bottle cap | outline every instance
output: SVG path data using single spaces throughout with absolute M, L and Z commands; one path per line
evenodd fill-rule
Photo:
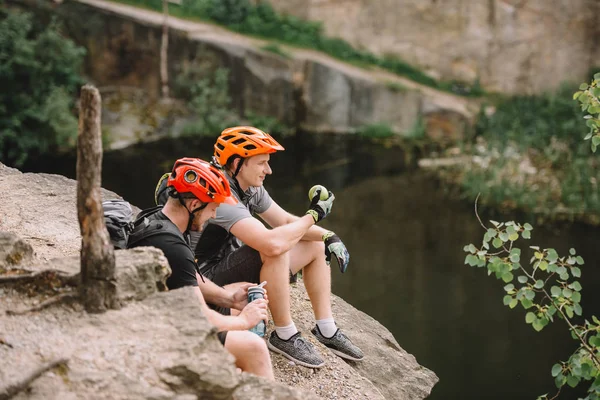
M 265 290 L 263 287 L 259 286 L 253 286 L 248 288 L 248 294 L 253 293 L 260 293 L 264 295 L 265 291 Z

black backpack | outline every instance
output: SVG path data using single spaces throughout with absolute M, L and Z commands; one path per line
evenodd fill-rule
M 135 244 L 141 240 L 157 234 L 165 232 L 178 237 L 189 243 L 174 224 L 156 220 L 148 220 L 148 216 L 157 212 L 162 209 L 162 205 L 145 210 L 134 220 L 131 205 L 126 200 L 109 200 L 102 203 L 104 210 L 104 219 L 110 238 L 112 244 L 115 249 L 122 249 L 135 247 Z
M 129 234 L 133 228 L 133 212 L 131 204 L 124 200 L 116 199 L 102 202 L 104 219 L 112 244 L 115 249 L 125 249 L 127 245 L 127 241 Z

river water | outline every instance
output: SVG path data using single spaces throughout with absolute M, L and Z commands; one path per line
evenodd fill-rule
M 434 371 L 441 378 L 431 394 L 430 399 L 534 399 L 539 395 L 556 391 L 550 371 L 555 361 L 567 359 L 576 346 L 560 320 L 538 333 L 525 323 L 523 308 L 511 310 L 502 304 L 504 283 L 488 276 L 484 270 L 464 265 L 463 246 L 470 243 L 479 244 L 484 232 L 473 213 L 473 199 L 459 200 L 450 197 L 434 178 L 415 167 L 413 151 L 371 143 L 356 137 L 326 135 L 321 137 L 299 134 L 281 141 L 287 150 L 272 157 L 273 176 L 267 178 L 265 185 L 275 200 L 294 214 L 304 212 L 308 203 L 307 191 L 313 184 L 323 184 L 336 194 L 334 212 L 322 223 L 341 237 L 351 253 L 351 262 L 345 275 L 333 266 L 333 292 L 379 321 L 392 332 L 401 346 L 414 355 L 419 363 Z M 103 186 L 118 193 L 140 208 L 152 206 L 154 187 L 161 174 L 169 170 L 176 158 L 187 156 L 209 157 L 215 138 L 165 140 L 105 153 L 103 168 Z M 600 272 L 596 267 L 600 258 L 600 231 L 596 228 L 576 224 L 540 227 L 526 217 L 508 215 L 494 219 L 530 222 L 535 226 L 531 240 L 520 245 L 524 252 L 529 244 L 555 248 L 563 256 L 573 246 L 585 260 L 582 283 L 584 316 L 600 315 Z M 75 158 L 63 156 L 38 160 L 23 170 L 58 173 L 71 177 L 75 176 Z M 582 393 L 564 389 L 560 398 L 571 399 Z M 486 221 L 487 210 L 481 209 L 482 218 Z

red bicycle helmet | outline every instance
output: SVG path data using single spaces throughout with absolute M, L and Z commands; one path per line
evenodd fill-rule
M 229 183 L 223 172 L 214 166 L 207 162 L 197 158 L 181 158 L 176 161 L 172 171 L 168 178 L 167 187 L 173 187 L 179 194 L 190 193 L 204 203 L 214 202 L 219 203 L 236 204 L 237 200 L 231 196 L 231 192 Z
M 219 163 L 224 166 L 232 155 L 238 155 L 245 158 L 260 154 L 267 154 L 276 152 L 284 149 L 273 137 L 259 129 L 247 126 L 239 126 L 226 129 L 221 133 L 214 146 L 215 150 L 215 155 Z

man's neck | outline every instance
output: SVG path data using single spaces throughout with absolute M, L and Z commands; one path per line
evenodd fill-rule
M 242 179 L 241 181 L 238 174 L 238 177 L 232 178 L 237 181 L 239 186 L 243 192 L 246 192 L 250 186 L 244 183 Z M 230 177 L 233 177 L 233 172 L 231 171 L 227 171 Z
M 183 234 L 187 228 L 188 223 L 189 219 L 189 215 L 186 210 L 181 207 L 175 207 L 167 202 L 167 203 L 162 209 L 163 214 L 172 222 L 176 225 Z

